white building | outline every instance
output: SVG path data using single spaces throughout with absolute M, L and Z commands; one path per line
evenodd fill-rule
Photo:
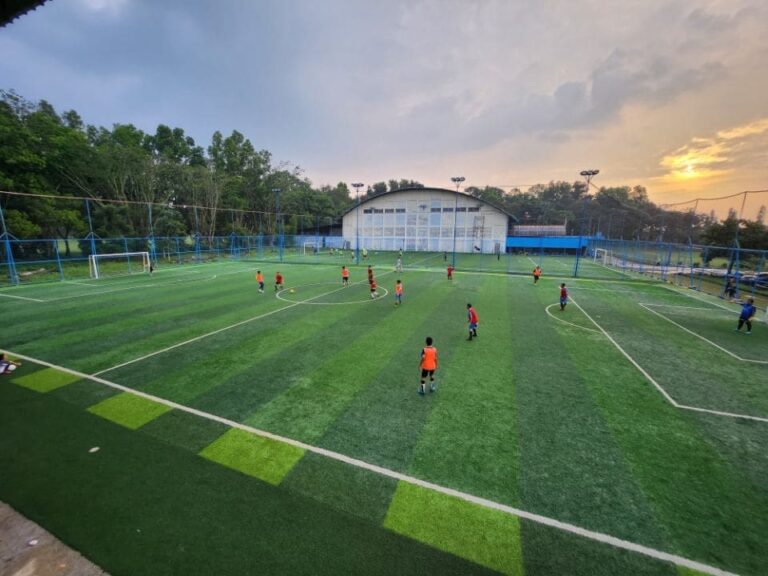
M 481 252 L 485 253 L 504 252 L 509 228 L 517 219 L 501 209 L 477 198 L 447 189 L 429 188 L 406 188 L 363 199 L 343 216 L 343 235 L 346 245 L 353 249 L 390 250 L 452 252 L 455 248 L 457 252 Z

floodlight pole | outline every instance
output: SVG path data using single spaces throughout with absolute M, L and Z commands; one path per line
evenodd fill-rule
M 359 213 L 359 208 L 360 204 L 359 197 L 359 192 L 360 188 L 365 184 L 358 182 L 350 184 L 355 188 L 356 192 L 356 235 L 355 256 L 355 260 L 358 265 L 360 261 L 359 252 L 359 232 L 360 228 Z
M 279 258 L 280 262 L 283 262 L 283 237 L 281 233 L 281 220 L 282 220 L 280 212 L 280 198 L 281 188 L 276 187 L 271 190 L 275 194 L 276 200 L 276 230 L 278 242 Z
M 584 231 L 584 220 L 586 216 L 584 212 L 585 206 L 584 206 L 580 225 L 578 246 L 573 276 L 576 277 L 578 276 L 579 265 L 581 256 L 582 246 Z M 592 178 L 598 174 L 600 170 L 594 169 L 580 171 L 580 175 L 586 179 L 586 192 L 584 201 L 585 203 L 589 193 Z
M 452 267 L 455 268 L 456 266 L 456 252 L 457 230 L 457 221 L 458 203 L 459 191 L 461 184 L 465 181 L 465 177 L 461 176 L 459 177 L 452 177 L 451 180 L 456 186 L 455 204 L 454 211 L 454 217 L 453 236 Z

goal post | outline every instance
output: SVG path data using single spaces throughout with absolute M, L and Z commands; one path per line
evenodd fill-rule
M 601 262 L 605 265 L 609 264 L 608 263 L 608 253 L 607 249 L 599 248 L 594 249 L 594 255 L 593 262 Z
M 93 254 L 89 255 L 89 263 L 90 277 L 96 279 L 111 276 L 115 276 L 128 275 L 142 273 L 149 273 L 151 269 L 149 253 L 145 252 L 130 252 L 106 254 Z
M 320 252 L 319 246 L 318 242 L 305 241 L 303 244 L 303 253 L 305 257 L 308 254 L 312 255 L 317 254 Z

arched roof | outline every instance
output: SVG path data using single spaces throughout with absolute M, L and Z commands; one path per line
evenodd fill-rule
M 444 188 L 422 187 L 409 187 L 385 192 L 371 196 L 366 197 L 361 199 L 359 205 L 355 204 L 341 216 L 345 216 L 360 206 L 362 206 L 371 201 L 387 196 L 404 192 L 439 192 L 454 195 L 458 194 L 460 196 L 489 206 L 511 218 L 514 222 L 518 222 L 517 218 L 502 207 L 494 203 L 492 203 L 466 193 Z

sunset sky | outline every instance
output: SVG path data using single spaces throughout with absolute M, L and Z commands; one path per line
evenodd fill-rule
M 393 178 L 415 179 L 429 186 L 451 187 L 451 176 L 466 176 L 466 185 L 522 186 L 554 180 L 577 180 L 582 169 L 600 168 L 597 185 L 644 185 L 656 203 L 669 203 L 768 188 L 768 4 L 765 0 L 483 1 L 222 0 L 53 0 L 0 31 L 0 86 L 33 100 L 48 99 L 60 112 L 74 107 L 89 124 L 131 123 L 152 133 L 159 122 L 183 128 L 201 145 L 208 146 L 213 132 L 239 130 L 258 148 L 272 151 L 274 160 L 300 166 L 315 186 L 357 181 L 369 184 Z M 750 202 L 768 204 L 768 194 L 750 196 Z

